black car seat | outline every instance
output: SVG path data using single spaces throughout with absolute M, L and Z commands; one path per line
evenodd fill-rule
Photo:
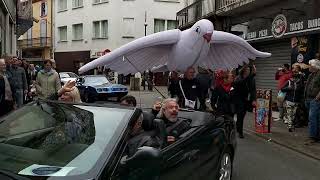
M 142 127 L 144 130 L 145 131 L 151 131 L 155 129 L 155 125 L 154 123 L 155 117 L 151 112 L 143 111 L 143 116 Z

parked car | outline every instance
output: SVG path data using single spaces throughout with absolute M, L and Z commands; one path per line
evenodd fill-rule
M 70 80 L 72 81 L 76 81 L 79 76 L 76 74 L 72 72 L 60 72 L 59 75 L 61 80 L 61 84 L 63 85 Z
M 145 130 L 141 135 L 147 135 L 158 131 L 158 129 L 149 129 L 148 125 L 159 121 L 153 117 L 147 115 L 150 110 L 111 104 L 74 104 L 52 101 L 39 100 L 28 104 L 14 112 L 0 119 L 0 179 L 42 179 L 75 180 L 100 179 L 121 180 L 125 179 L 140 180 L 185 180 L 198 179 L 231 180 L 232 165 L 236 147 L 235 126 L 232 118 L 218 117 L 211 113 L 192 111 L 179 111 L 178 120 L 189 121 L 190 129 L 184 132 L 177 141 L 162 148 L 140 147 L 133 155 L 128 157 L 126 148 L 133 128 L 132 122 L 143 114 L 142 126 Z M 158 134 L 162 134 L 167 129 L 161 129 Z
M 113 84 L 108 80 L 106 76 L 102 75 L 90 75 L 86 76 L 78 77 L 77 82 L 77 86 L 80 92 L 81 98 L 82 96 L 82 101 L 87 102 L 94 102 L 98 100 L 107 100 L 112 97 L 116 97 L 118 102 L 123 96 L 124 96 L 128 94 L 128 89 L 126 86 L 119 84 Z

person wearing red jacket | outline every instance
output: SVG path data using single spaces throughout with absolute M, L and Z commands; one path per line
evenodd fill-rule
M 288 64 L 284 64 L 283 67 L 279 68 L 275 76 L 275 80 L 278 80 L 278 83 L 277 90 L 278 88 L 277 104 L 279 111 L 279 118 L 274 121 L 276 121 L 283 120 L 285 113 L 284 106 L 283 106 L 286 94 L 283 92 L 281 90 L 292 77 L 292 73 L 290 69 L 290 65 Z

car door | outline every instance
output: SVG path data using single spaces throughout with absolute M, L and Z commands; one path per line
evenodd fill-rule
M 180 180 L 213 179 L 217 176 L 219 164 L 220 156 L 221 152 L 222 153 L 225 142 L 226 142 L 225 137 L 224 129 L 220 127 L 215 127 L 201 126 L 199 127 L 194 127 L 190 129 L 188 134 L 174 144 L 169 146 L 163 150 L 163 160 L 161 176 L 160 180 Z

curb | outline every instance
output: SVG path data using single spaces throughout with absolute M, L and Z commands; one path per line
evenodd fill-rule
M 276 144 L 291 150 L 293 151 L 304 155 L 315 160 L 320 161 L 320 157 L 314 156 L 313 154 L 307 153 L 296 148 L 294 148 L 285 144 L 278 140 L 272 139 L 266 136 L 266 135 L 255 133 L 257 132 L 244 128 L 244 132 L 247 134 L 254 135 L 260 138 L 267 140 L 268 142 L 272 142 Z

